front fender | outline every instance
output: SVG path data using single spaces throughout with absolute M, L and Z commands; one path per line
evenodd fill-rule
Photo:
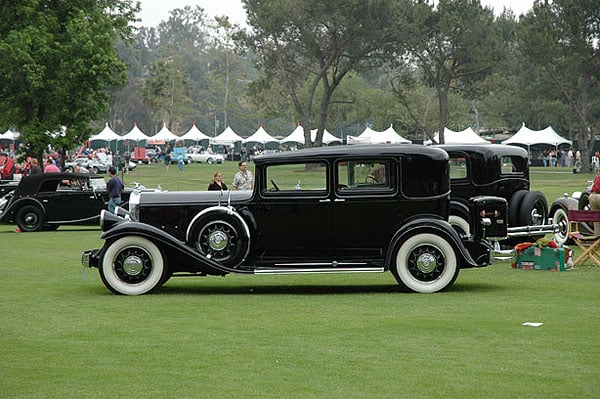
M 579 204 L 579 200 L 575 198 L 571 197 L 560 197 L 553 201 L 550 207 L 549 214 L 552 215 L 556 209 L 561 208 L 565 210 L 573 209 L 577 211 Z
M 398 247 L 411 236 L 422 233 L 435 233 L 445 238 L 451 244 L 457 255 L 457 259 L 462 268 L 480 267 L 489 264 L 489 250 L 492 249 L 490 244 L 486 242 L 470 243 L 469 247 L 479 246 L 477 257 L 479 262 L 475 261 L 473 257 L 454 228 L 446 221 L 438 219 L 424 218 L 419 218 L 412 220 L 400 228 L 393 236 L 386 258 L 386 265 L 392 264 L 392 257 Z M 482 256 L 481 252 L 487 253 L 487 256 Z
M 24 197 L 19 199 L 6 205 L 6 209 L 0 214 L 0 220 L 5 221 L 3 220 L 8 220 L 14 218 L 15 213 L 23 206 L 32 205 L 36 206 L 40 208 L 45 218 L 46 215 L 46 210 L 42 203 L 38 199 L 30 197 Z
M 179 240 L 162 230 L 150 225 L 138 222 L 132 222 L 126 221 L 116 225 L 111 229 L 103 233 L 100 238 L 107 241 L 111 241 L 125 236 L 136 235 L 144 237 L 151 240 L 160 247 L 166 247 L 171 250 L 176 251 L 181 255 L 198 262 L 203 266 L 207 268 L 212 269 L 218 274 L 235 273 L 252 273 L 251 271 L 226 267 L 200 254 L 184 242 Z

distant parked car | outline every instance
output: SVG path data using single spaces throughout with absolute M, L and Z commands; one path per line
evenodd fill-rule
M 101 211 L 105 209 L 109 200 L 104 177 L 88 173 L 42 173 L 23 177 L 17 188 L 0 198 L 0 222 L 5 224 L 16 223 L 23 232 L 29 232 L 45 230 L 53 230 L 62 225 L 94 225 L 98 224 Z M 126 188 L 122 195 L 122 207 L 127 208 L 129 199 L 133 189 Z
M 193 162 L 202 163 L 206 163 L 211 164 L 216 163 L 220 164 L 224 162 L 224 157 L 222 154 L 210 153 L 206 151 L 195 153 L 187 153 L 186 156 Z
M 591 209 L 589 203 L 589 196 L 591 193 L 591 188 L 594 180 L 589 180 L 587 186 L 581 191 L 574 192 L 570 195 L 566 194 L 562 197 L 558 198 L 552 202 L 549 213 L 552 218 L 554 223 L 558 223 L 562 222 L 568 225 L 568 210 L 586 210 Z M 587 235 L 594 235 L 594 230 L 593 223 L 583 222 L 579 224 L 580 232 Z M 562 235 L 558 235 L 557 241 L 564 243 L 568 241 L 568 236 L 567 232 L 563 232 Z
M 107 173 L 109 165 L 96 159 L 89 158 L 85 157 L 81 157 L 65 162 L 65 172 L 73 172 L 76 164 L 78 164 L 86 169 L 90 172 L 96 174 Z

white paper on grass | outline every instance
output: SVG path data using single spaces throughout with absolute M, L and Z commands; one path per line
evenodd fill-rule
M 543 326 L 542 325 L 545 323 L 539 322 L 525 322 L 521 324 L 524 326 L 537 327 Z

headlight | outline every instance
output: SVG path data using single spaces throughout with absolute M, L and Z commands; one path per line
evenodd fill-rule
M 131 194 L 129 200 L 129 213 L 132 218 L 135 222 L 139 220 L 139 207 L 141 195 L 141 192 L 134 190 Z

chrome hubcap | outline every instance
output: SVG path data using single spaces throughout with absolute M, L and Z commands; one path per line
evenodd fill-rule
M 143 269 L 143 260 L 139 256 L 133 255 L 129 255 L 131 256 L 127 256 L 123 262 L 123 271 L 127 274 L 131 276 L 135 276 L 141 273 Z
M 210 234 L 209 239 L 209 245 L 212 250 L 217 251 L 221 251 L 227 248 L 229 241 L 228 236 L 222 231 L 215 231 Z
M 430 273 L 437 268 L 437 263 L 435 257 L 430 253 L 423 253 L 417 258 L 416 266 L 419 271 L 423 273 Z

